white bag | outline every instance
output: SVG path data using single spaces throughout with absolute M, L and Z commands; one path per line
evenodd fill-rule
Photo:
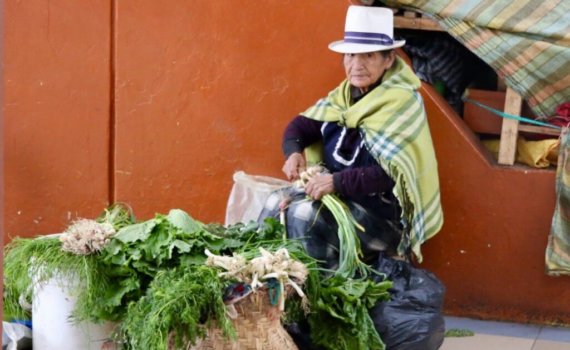
M 225 225 L 231 225 L 240 222 L 246 223 L 252 220 L 256 222 L 260 214 L 268 197 L 273 191 L 286 187 L 291 186 L 291 182 L 275 178 L 265 176 L 247 175 L 242 170 L 233 175 L 234 184 L 228 200 L 226 211 Z
M 32 333 L 31 329 L 21 324 L 2 321 L 2 325 L 3 334 L 2 337 L 2 349 L 9 350 L 21 350 L 26 349 L 33 350 Z

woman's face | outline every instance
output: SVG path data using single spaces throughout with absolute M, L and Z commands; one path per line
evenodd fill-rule
M 345 54 L 343 61 L 347 78 L 352 86 L 359 88 L 362 92 L 366 92 L 371 85 L 378 81 L 385 71 L 391 67 L 395 58 L 394 52 L 392 52 L 386 57 L 379 52 L 369 52 L 371 53 Z

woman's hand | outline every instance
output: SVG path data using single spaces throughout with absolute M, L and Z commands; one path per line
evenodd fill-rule
M 324 195 L 329 194 L 334 192 L 333 174 L 322 174 L 320 175 L 315 175 L 310 179 L 305 187 L 305 191 L 308 196 L 315 200 L 320 200 Z
M 305 171 L 306 166 L 306 162 L 304 156 L 300 153 L 292 153 L 288 158 L 283 166 L 282 170 L 290 181 L 299 179 L 301 172 Z

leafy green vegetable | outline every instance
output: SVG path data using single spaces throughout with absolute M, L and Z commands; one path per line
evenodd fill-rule
M 99 316 L 108 318 L 110 313 L 113 320 L 121 320 L 127 311 L 127 305 L 140 299 L 145 293 L 151 282 L 159 272 L 175 268 L 181 265 L 202 265 L 206 258 L 204 251 L 207 249 L 215 254 L 229 254 L 240 251 L 249 245 L 249 249 L 257 249 L 255 244 L 269 244 L 267 240 L 281 237 L 284 228 L 272 218 L 259 225 L 254 222 L 226 227 L 214 224 L 206 225 L 193 219 L 182 210 L 174 209 L 166 215 L 158 214 L 151 220 L 123 227 L 102 253 L 102 259 L 108 267 L 109 272 L 118 283 L 103 291 L 107 298 L 101 308 L 105 313 L 100 315 L 92 315 L 96 320 Z M 275 241 L 275 246 L 282 245 L 282 241 Z
M 105 249 L 102 258 L 114 277 L 119 283 L 104 291 L 109 298 L 105 305 L 107 309 L 115 320 L 121 319 L 126 311 L 128 303 L 137 300 L 143 295 L 156 274 L 160 271 L 176 267 L 181 263 L 181 257 L 190 255 L 201 257 L 194 262 L 199 263 L 205 259 L 202 246 L 206 246 L 211 234 L 202 229 L 203 224 L 193 220 L 189 215 L 180 210 L 172 210 L 167 216 L 158 214 L 152 219 L 139 223 L 123 227 Z M 184 231 L 191 228 L 196 231 Z M 215 238 L 219 240 L 224 240 L 220 237 Z
M 450 329 L 446 330 L 444 337 L 465 337 L 474 336 L 475 333 L 472 331 L 468 329 L 462 329 L 452 328 L 454 329 Z
M 132 224 L 136 222 L 136 220 L 132 211 L 131 207 L 126 204 L 122 203 L 115 203 L 104 209 L 104 210 L 96 219 L 97 222 L 102 223 L 108 223 L 112 225 L 117 230 L 121 228 Z
M 235 331 L 231 322 L 227 316 L 222 297 L 225 286 L 217 275 L 218 271 L 212 267 L 203 266 L 180 266 L 167 271 L 160 271 L 151 283 L 145 296 L 130 304 L 120 327 L 121 334 L 129 349 L 145 349 L 164 350 L 168 349 L 169 335 L 173 336 L 176 348 L 186 349 L 188 342 L 194 343 L 197 339 L 205 336 L 207 328 L 211 326 L 219 328 L 226 337 L 235 337 Z
M 148 221 L 123 227 L 113 238 L 118 241 L 126 244 L 131 243 L 138 241 L 143 241 L 147 239 L 151 234 L 153 230 L 158 223 L 156 219 Z
M 246 223 L 239 223 L 227 227 L 217 224 L 210 224 L 206 226 L 207 231 L 216 236 L 223 237 L 225 241 L 230 240 L 235 240 L 240 243 L 228 246 L 228 248 L 236 248 L 245 245 L 249 242 L 254 243 L 262 241 L 281 240 L 285 231 L 285 227 L 279 223 L 275 218 L 267 218 L 261 223 L 257 223 L 253 221 Z
M 168 213 L 167 220 L 174 226 L 185 232 L 195 232 L 203 228 L 204 224 L 198 222 L 193 219 L 185 212 L 179 209 L 173 209 Z
M 368 309 L 374 306 L 377 302 L 390 299 L 388 290 L 393 284 L 388 281 L 377 283 L 371 280 L 360 279 L 356 280 L 345 279 L 341 276 L 335 276 L 322 282 L 319 299 L 316 304 L 312 305 L 312 311 L 309 318 L 312 330 L 311 338 L 317 344 L 333 350 L 367 350 L 381 350 L 386 349 L 376 330 L 373 322 L 368 313 Z M 327 327 L 321 327 L 324 323 Z

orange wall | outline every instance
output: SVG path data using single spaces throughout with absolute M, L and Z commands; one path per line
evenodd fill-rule
M 89 217 L 97 215 L 106 204 L 108 197 L 108 181 L 110 74 L 109 68 L 110 6 L 108 2 L 94 1 L 31 0 L 27 1 L 9 1 L 5 3 L 4 106 L 5 127 L 3 132 L 5 172 L 5 224 L 5 238 L 57 232 L 66 226 L 69 220 L 79 215 Z
M 174 1 L 165 6 L 163 2 L 118 1 L 116 44 L 116 128 L 115 199 L 132 203 L 136 213 L 145 217 L 174 207 L 183 208 L 203 221 L 222 221 L 233 173 L 240 169 L 248 173 L 279 176 L 283 158 L 280 152 L 280 138 L 287 121 L 325 94 L 340 81 L 342 74 L 339 56 L 326 50 L 327 43 L 342 35 L 344 15 L 347 3 L 343 1 L 259 1 L 243 0 L 221 1 Z
M 431 129 L 438 158 L 445 223 L 441 232 L 424 246 L 425 268 L 435 272 L 447 285 L 446 312 L 455 315 L 519 321 L 570 323 L 570 280 L 566 277 L 548 277 L 544 272 L 544 257 L 555 200 L 554 182 L 556 173 L 552 170 L 540 170 L 517 166 L 511 167 L 496 166 L 468 128 L 430 87 L 424 86 L 423 91 Z
M 322 0 L 301 3 L 296 1 L 199 1 L 176 2 L 35 0 L 23 2 L 9 2 L 6 7 L 5 106 L 6 184 L 6 238 L 59 232 L 75 217 L 95 217 L 109 201 L 121 200 L 131 204 L 140 219 L 175 207 L 182 208 L 204 221 L 222 221 L 233 172 L 240 170 L 279 177 L 282 158 L 279 150 L 281 133 L 287 121 L 337 84 L 342 76 L 339 57 L 328 51 L 325 45 L 341 36 L 347 2 Z
M 7 2 L 5 14 L 5 127 L 3 137 L 5 149 L 5 240 L 14 235 L 27 236 L 61 231 L 75 217 L 95 217 L 110 200 L 124 201 L 132 205 L 137 216 L 142 219 L 171 208 L 182 208 L 204 222 L 222 221 L 233 172 L 244 169 L 247 173 L 279 176 L 283 159 L 279 150 L 282 130 L 289 120 L 335 86 L 343 76 L 339 57 L 326 49 L 328 42 L 341 38 L 347 1 L 202 0 L 161 2 L 133 0 L 110 1 L 32 0 Z M 441 233 L 425 245 L 425 266 L 441 277 L 448 287 L 446 306 L 449 313 L 499 319 L 570 322 L 569 280 L 545 277 L 543 256 L 554 203 L 554 172 L 494 167 L 475 138 L 433 91 L 426 87 L 424 92 L 440 167 L 445 224 Z

